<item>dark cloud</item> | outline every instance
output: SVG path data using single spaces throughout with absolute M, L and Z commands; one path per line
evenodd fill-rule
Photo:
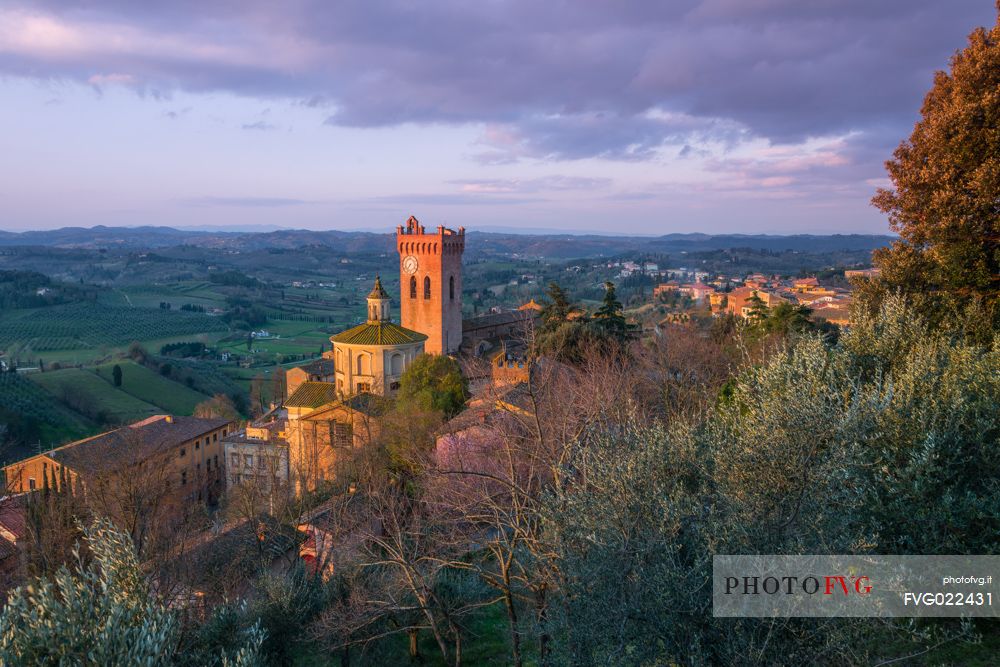
M 117 0 L 41 1 L 25 9 L 91 35 L 74 50 L 51 44 L 0 46 L 0 71 L 28 76 L 130 81 L 153 89 L 226 90 L 247 95 L 294 98 L 309 106 L 331 107 L 327 123 L 360 128 L 413 123 L 484 123 L 507 142 L 484 140 L 485 150 L 474 157 L 484 164 L 498 164 L 526 157 L 557 160 L 596 157 L 624 160 L 646 160 L 666 143 L 684 147 L 701 137 L 730 142 L 753 135 L 781 143 L 858 131 L 882 145 L 906 136 L 934 70 L 943 66 L 975 26 L 994 22 L 994 9 L 986 0 L 688 0 L 655 3 L 638 0 L 468 2 L 441 0 L 387 2 L 298 0 L 277 4 L 265 0 L 139 3 Z

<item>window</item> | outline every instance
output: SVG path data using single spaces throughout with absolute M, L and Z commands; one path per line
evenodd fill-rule
M 212 462 L 209 458 L 206 462 L 206 468 L 208 472 L 211 472 L 212 468 Z
M 186 454 L 186 449 L 182 447 L 180 450 L 179 455 L 179 457 L 184 457 Z
M 333 445 L 339 447 L 347 447 L 351 446 L 353 442 L 352 435 L 352 424 L 336 422 L 333 425 Z
M 431 280 L 429 276 L 424 278 L 424 299 L 427 300 L 431 298 Z
M 32 491 L 36 489 L 36 479 L 34 478 L 29 478 L 28 482 L 29 488 L 29 490 L 33 490 Z
M 233 454 L 231 458 L 231 462 L 234 469 L 239 467 L 240 465 L 240 458 L 238 454 Z
M 397 381 L 390 383 L 390 389 L 391 391 L 395 391 L 399 389 L 401 384 Z
M 196 470 L 200 476 L 200 472 L 201 464 L 200 462 L 196 464 Z
M 361 392 L 371 392 L 371 384 L 366 382 L 359 382 L 356 387 L 356 391 L 360 393 Z
M 218 468 L 219 467 L 218 456 L 219 455 L 214 455 L 213 457 L 216 468 Z
M 259 457 L 259 467 L 262 469 L 266 469 L 268 466 L 268 460 L 270 457 L 262 455 L 260 456 Z
M 218 440 L 218 433 L 214 433 L 212 437 L 212 441 L 215 442 Z
M 198 450 L 200 449 L 201 442 L 200 440 L 196 440 L 195 443 L 195 449 Z
M 393 375 L 402 375 L 404 363 L 403 355 L 399 353 L 395 353 L 391 355 L 390 366 L 390 370 Z
M 449 297 L 452 302 L 455 298 L 455 281 L 454 276 L 449 276 Z
M 187 484 L 187 472 L 182 470 L 181 475 L 181 484 L 182 486 Z
M 410 298 L 414 300 L 417 296 L 417 282 L 415 277 L 411 275 L 410 282 Z
M 244 457 L 244 461 L 247 468 L 252 468 L 253 466 L 253 456 L 251 455 L 245 455 Z

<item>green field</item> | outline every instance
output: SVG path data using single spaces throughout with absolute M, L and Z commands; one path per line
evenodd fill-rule
M 119 389 L 136 398 L 156 406 L 171 414 L 186 415 L 192 414 L 196 405 L 208 399 L 209 397 L 182 384 L 173 381 L 145 367 L 128 360 L 123 360 L 116 363 L 122 368 L 122 384 Z M 113 383 L 113 367 L 117 364 L 112 362 L 96 367 L 95 372 L 108 383 Z
M 131 342 L 228 330 L 226 324 L 219 319 L 205 314 L 111 305 L 99 303 L 78 303 L 9 313 L 0 322 L 0 349 L 17 344 L 36 353 L 57 350 L 91 349 L 127 345 Z
M 90 370 L 73 368 L 32 374 L 30 378 L 73 409 L 85 415 L 102 416 L 108 423 L 120 423 L 138 420 L 162 412 L 160 408 L 115 387 Z
M 99 429 L 94 422 L 66 407 L 51 394 L 25 376 L 12 373 L 0 373 L 0 421 L 9 418 L 17 418 L 35 420 L 38 424 L 41 447 L 82 438 L 95 432 Z M 13 461 L 35 453 L 31 447 L 32 443 L 20 443 L 19 447 L 0 452 L 0 460 Z M 3 413 L 11 414 L 11 417 L 3 417 Z

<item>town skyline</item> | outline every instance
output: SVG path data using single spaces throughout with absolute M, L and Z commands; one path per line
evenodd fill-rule
M 882 164 L 910 130 L 932 78 L 976 26 L 992 22 L 991 2 L 851 4 L 826 8 L 802 8 L 796 3 L 740 4 L 711 0 L 656 8 L 639 3 L 612 9 L 599 5 L 540 8 L 518 3 L 486 8 L 430 3 L 416 15 L 403 8 L 325 7 L 300 2 L 276 10 L 253 2 L 236 9 L 169 4 L 154 11 L 114 2 L 15 4 L 0 12 L 0 122 L 5 127 L 0 192 L 6 206 L 0 229 L 13 232 L 74 226 L 272 227 L 298 229 L 378 230 L 417 208 L 426 219 L 469 228 L 655 235 L 677 232 L 786 234 L 887 233 L 887 219 L 867 203 L 877 187 L 888 184 Z

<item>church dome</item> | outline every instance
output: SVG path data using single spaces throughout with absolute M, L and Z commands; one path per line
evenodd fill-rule
M 403 345 L 422 342 L 428 339 L 427 335 L 411 330 L 387 321 L 368 322 L 342 332 L 331 337 L 331 342 L 352 345 L 367 345 L 388 346 Z

